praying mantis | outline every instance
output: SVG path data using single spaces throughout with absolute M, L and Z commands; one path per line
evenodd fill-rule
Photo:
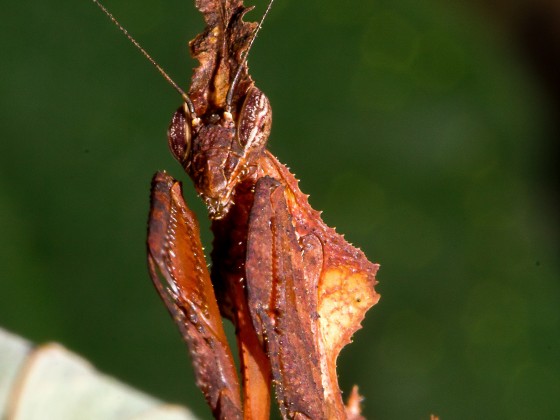
M 374 290 L 378 265 L 369 261 L 364 254 L 323 222 L 319 213 L 311 208 L 296 179 L 266 148 L 272 122 L 271 104 L 265 94 L 256 87 L 248 72 L 247 55 L 272 4 L 271 0 L 259 24 L 246 22 L 242 19 L 249 10 L 241 0 L 196 0 L 195 5 L 205 18 L 206 29 L 190 42 L 191 55 L 200 62 L 193 74 L 188 93 L 183 92 L 97 0 L 93 0 L 104 11 L 180 93 L 185 103 L 174 113 L 168 132 L 168 144 L 173 155 L 193 181 L 196 190 L 207 206 L 214 236 L 211 272 L 207 267 L 196 218 L 183 199 L 181 184 L 165 172 L 157 172 L 152 181 L 147 247 L 149 271 L 155 287 L 188 344 L 197 383 L 215 417 L 223 419 L 268 419 L 270 414 L 271 383 L 283 418 L 312 419 L 360 419 L 360 397 L 355 387 L 344 405 L 336 376 L 336 358 L 358 328 L 367 310 L 378 302 L 379 294 Z M 222 316 L 230 320 L 235 327 L 240 364 L 239 375 L 222 326 Z

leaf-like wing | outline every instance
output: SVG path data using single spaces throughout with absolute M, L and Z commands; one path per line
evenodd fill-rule
M 222 322 L 201 245 L 198 224 L 194 214 L 187 207 L 183 199 L 180 183 L 163 172 L 158 172 L 152 182 L 151 205 L 148 230 L 148 259 L 151 277 L 158 292 L 178 326 L 188 346 L 193 362 L 197 383 L 217 418 L 240 419 L 242 414 L 239 385 L 232 357 L 223 328 Z

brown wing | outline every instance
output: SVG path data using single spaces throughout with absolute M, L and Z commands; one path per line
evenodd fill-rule
M 148 260 L 151 278 L 158 292 L 178 326 L 188 346 L 193 362 L 197 384 L 202 391 L 216 418 L 242 419 L 242 412 L 238 379 L 232 357 L 223 328 L 222 322 L 201 245 L 198 224 L 194 215 L 187 207 L 182 197 L 181 184 L 164 173 L 159 171 L 152 180 L 151 206 L 148 229 Z

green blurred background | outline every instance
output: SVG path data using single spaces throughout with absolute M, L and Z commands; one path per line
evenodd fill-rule
M 475 3 L 398 0 L 305 1 L 278 0 L 250 56 L 251 74 L 272 102 L 274 118 L 270 149 L 297 174 L 314 207 L 324 210 L 324 219 L 381 265 L 378 289 L 382 297 L 339 360 L 340 383 L 346 392 L 356 382 L 365 396 L 365 416 L 378 419 L 426 419 L 433 412 L 445 419 L 560 419 L 560 273 L 558 257 L 558 195 L 554 181 L 558 135 L 558 72 L 553 66 L 559 44 L 538 18 L 560 25 L 560 15 L 554 1 Z M 192 193 L 193 188 L 167 150 L 165 131 L 180 98 L 89 0 L 23 1 L 2 4 L 0 87 L 0 325 L 37 342 L 56 340 L 91 360 L 98 368 L 161 398 L 190 406 L 202 419 L 210 416 L 196 388 L 184 345 L 152 287 L 146 269 L 144 244 L 150 179 L 155 170 L 165 169 L 186 182 L 187 201 L 200 217 L 206 245 L 211 244 L 205 210 Z M 202 20 L 189 0 L 105 0 L 108 7 L 182 86 L 187 87 L 193 64 L 185 43 L 202 29 Z M 264 10 L 260 0 L 253 19 Z

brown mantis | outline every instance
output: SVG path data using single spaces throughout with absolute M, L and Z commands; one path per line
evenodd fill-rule
M 161 171 L 153 179 L 148 234 L 148 264 L 153 282 L 189 346 L 197 382 L 216 418 L 267 419 L 270 411 L 270 384 L 274 384 L 279 407 L 284 418 L 360 418 L 359 396 L 355 388 L 345 406 L 343 402 L 336 377 L 336 357 L 358 328 L 366 311 L 380 299 L 374 288 L 377 265 L 368 261 L 364 254 L 323 223 L 318 212 L 312 209 L 293 175 L 266 148 L 272 120 L 270 103 L 248 75 L 246 57 L 261 24 L 243 22 L 248 9 L 241 0 L 196 0 L 196 6 L 204 16 L 207 28 L 190 43 L 191 53 L 201 63 L 194 71 L 189 92 L 185 94 L 131 37 L 127 35 L 181 94 L 185 102 L 174 115 L 168 132 L 169 148 L 193 181 L 195 188 L 208 207 L 214 235 L 211 275 L 207 269 L 196 219 L 183 200 L 180 183 Z M 235 326 L 241 367 L 239 379 L 222 325 L 221 316 L 230 319 Z M 94 0 L 122 30 L 126 32 L 105 9 Z

